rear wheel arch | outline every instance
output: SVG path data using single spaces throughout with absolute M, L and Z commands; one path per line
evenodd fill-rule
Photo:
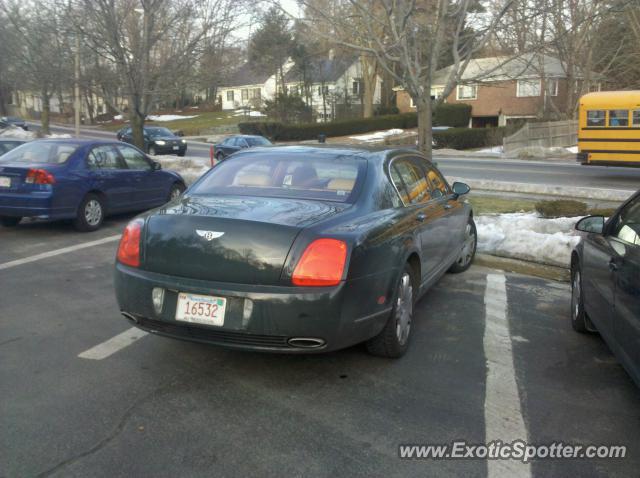
M 100 200 L 104 208 L 105 212 L 108 210 L 109 205 L 108 201 L 107 196 L 104 192 L 98 189 L 91 189 L 87 191 L 81 196 L 80 201 L 77 206 L 79 207 L 84 199 L 89 195 L 93 195 L 97 196 Z
M 421 277 L 421 261 L 419 256 L 417 252 L 412 252 L 407 258 L 406 263 L 410 266 L 413 273 L 413 278 L 412 276 L 414 290 L 418 293 L 420 287 Z

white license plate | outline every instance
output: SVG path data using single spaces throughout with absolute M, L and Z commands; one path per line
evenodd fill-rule
M 179 150 L 179 146 L 173 146 L 173 150 Z
M 0 187 L 10 187 L 11 185 L 11 179 L 10 177 L 6 177 L 0 176 Z
M 178 298 L 175 319 L 181 321 L 208 325 L 221 326 L 224 324 L 224 319 L 226 307 L 226 298 L 186 293 L 179 293 Z

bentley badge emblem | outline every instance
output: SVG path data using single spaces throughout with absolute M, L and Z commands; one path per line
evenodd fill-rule
M 196 233 L 201 237 L 202 237 L 208 241 L 218 238 L 224 235 L 224 232 L 211 231 L 203 230 L 196 230 Z

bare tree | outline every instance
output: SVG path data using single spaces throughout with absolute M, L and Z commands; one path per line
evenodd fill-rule
M 302 0 L 308 11 L 312 11 L 315 19 L 319 18 L 329 25 L 335 42 L 359 52 L 374 57 L 381 68 L 409 93 L 417 108 L 418 118 L 418 148 L 430 157 L 432 149 L 432 111 L 431 86 L 434 73 L 442 67 L 443 49 L 449 48 L 453 61 L 442 98 L 446 98 L 456 85 L 473 55 L 483 47 L 496 29 L 513 0 L 507 0 L 500 9 L 490 14 L 480 15 L 475 13 L 476 2 L 469 0 L 350 0 L 342 2 L 334 11 L 319 11 L 312 2 Z M 353 31 L 353 24 L 361 26 L 349 41 L 346 32 Z M 313 23 L 309 22 L 308 27 L 322 33 Z M 473 31 L 469 31 L 469 22 L 473 18 Z
M 140 147 L 144 146 L 143 127 L 145 119 L 160 97 L 174 97 L 185 84 L 178 79 L 185 73 L 190 74 L 202 58 L 203 48 L 211 32 L 222 22 L 227 21 L 227 9 L 236 9 L 242 2 L 231 0 L 71 0 L 71 8 L 76 16 L 75 27 L 94 51 L 106 62 L 114 67 L 122 84 L 120 91 L 127 99 L 128 116 L 131 124 L 134 143 Z M 114 110 L 122 107 L 110 101 Z

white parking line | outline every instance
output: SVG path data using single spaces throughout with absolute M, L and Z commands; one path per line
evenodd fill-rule
M 487 364 L 487 371 L 484 413 L 487 443 L 497 440 L 508 443 L 518 440 L 527 440 L 528 436 L 522 413 L 520 398 L 516 381 L 511 339 L 507 314 L 506 277 L 502 274 L 488 274 L 485 295 L 485 312 L 484 351 Z M 514 460 L 487 460 L 488 478 L 517 477 L 531 477 L 530 465 Z
M 89 349 L 79 354 L 78 357 L 81 358 L 95 360 L 101 360 L 108 357 L 147 335 L 148 333 L 134 327 L 133 327 L 108 340 Z
M 97 240 L 78 244 L 42 253 L 29 257 L 11 261 L 0 264 L 0 271 L 51 257 L 72 252 L 83 249 L 112 242 L 119 240 L 121 236 L 119 234 L 110 236 Z

